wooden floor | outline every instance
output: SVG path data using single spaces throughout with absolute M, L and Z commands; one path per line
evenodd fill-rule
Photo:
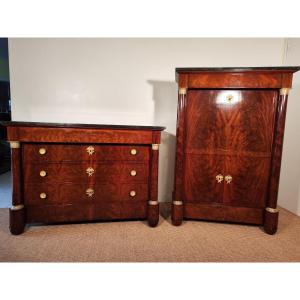
M 273 236 L 265 234 L 261 228 L 255 226 L 237 225 L 208 222 L 193 221 L 185 222 L 179 227 L 175 227 L 170 224 L 169 211 L 169 204 L 163 206 L 159 225 L 155 228 L 149 228 L 145 222 L 140 221 L 79 224 L 42 226 L 34 226 L 27 228 L 24 234 L 19 236 L 11 236 L 8 229 L 8 209 L 0 209 L 0 261 L 19 262 L 163 262 L 300 262 L 300 218 L 285 210 L 280 208 L 279 227 L 278 233 Z

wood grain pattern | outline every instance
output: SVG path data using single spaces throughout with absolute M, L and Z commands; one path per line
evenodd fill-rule
M 107 162 L 102 164 L 93 162 L 70 162 L 68 163 L 54 163 L 24 164 L 24 183 L 38 183 L 36 184 L 44 183 L 46 184 L 60 182 L 63 180 L 64 182 L 81 183 L 87 184 L 93 180 L 94 182 L 101 183 L 114 182 L 117 177 L 119 183 L 147 183 L 149 174 L 149 163 L 125 162 Z M 87 174 L 87 169 L 92 167 L 95 172 L 91 175 Z M 46 172 L 46 176 L 41 178 L 40 174 L 41 169 Z M 137 175 L 132 176 L 130 171 L 135 171 Z
M 24 203 L 28 205 L 71 204 L 78 203 L 111 202 L 118 202 L 122 201 L 132 203 L 139 201 L 144 201 L 145 203 L 148 199 L 148 183 L 130 184 L 112 184 L 114 183 L 106 184 L 100 184 L 98 183 L 93 185 L 66 183 L 32 184 L 26 183 L 24 191 Z M 90 197 L 85 193 L 88 188 L 94 189 L 94 195 Z M 40 193 L 46 193 L 46 199 L 40 199 Z M 130 191 L 135 191 L 136 195 L 133 197 L 130 196 Z
M 107 143 L 130 144 L 152 144 L 158 141 L 154 138 L 158 135 L 154 135 L 152 131 L 146 130 L 135 131 L 125 130 L 94 129 L 67 128 L 31 127 L 13 127 L 8 126 L 8 135 L 10 140 L 14 140 L 26 142 L 45 142 L 58 143 L 62 142 L 75 143 Z
M 51 144 L 47 143 L 27 144 L 25 143 L 23 147 L 23 157 L 25 164 L 30 163 L 40 163 L 55 162 L 59 163 L 77 161 L 93 162 L 104 161 L 133 161 L 138 162 L 149 161 L 150 154 L 149 146 L 135 145 L 120 145 L 117 147 L 113 145 L 83 144 Z M 86 148 L 93 145 L 94 150 L 93 154 L 89 155 Z M 47 152 L 43 155 L 39 154 L 39 148 L 44 148 Z M 132 156 L 131 152 L 132 148 L 136 150 L 136 154 Z
M 32 223 L 42 222 L 43 223 L 60 223 L 84 221 L 96 221 L 115 220 L 138 219 L 145 219 L 147 216 L 147 204 L 144 202 L 140 202 L 132 204 L 122 202 L 120 203 L 116 202 L 112 203 L 103 202 L 105 203 L 90 203 L 84 204 L 78 203 L 70 205 L 52 205 L 32 206 L 28 206 L 27 211 L 27 222 Z
M 176 79 L 180 88 L 184 87 L 187 91 L 187 98 L 184 98 L 184 106 L 179 94 L 178 117 L 174 200 L 182 201 L 182 205 L 172 205 L 173 225 L 181 225 L 182 218 L 201 219 L 256 224 L 264 224 L 265 231 L 270 234 L 274 234 L 277 230 L 278 212 L 264 212 L 267 207 L 276 208 L 277 200 L 287 97 L 287 95 L 279 95 L 279 89 L 291 87 L 293 73 L 299 70 L 299 67 L 270 67 L 268 68 L 182 68 L 176 69 Z M 215 177 L 219 174 L 224 175 L 222 184 L 216 184 Z M 231 175 L 231 182 L 227 183 L 225 177 Z
M 215 73 L 208 73 L 202 74 L 200 78 L 197 74 L 189 74 L 188 83 L 189 88 L 224 88 L 222 87 L 231 88 L 250 88 L 254 89 L 263 88 L 280 88 L 282 85 L 282 79 L 281 74 L 277 73 L 271 73 L 267 74 L 263 73 L 226 73 L 220 72 L 222 73 L 213 72 Z
M 194 90 L 188 92 L 188 102 L 186 120 L 186 151 L 191 153 L 196 150 L 202 150 L 202 152 L 219 151 L 233 153 L 237 153 L 241 151 L 248 152 L 258 152 L 270 154 L 272 146 L 272 141 L 275 116 L 275 109 L 278 92 L 273 90 L 267 91 L 256 91 L 228 90 L 224 91 L 216 90 Z M 231 96 L 234 98 L 229 101 L 226 98 Z
M 216 221 L 234 222 L 238 223 L 253 224 L 259 225 L 263 224 L 263 217 L 264 211 L 261 209 L 242 207 L 234 207 L 222 205 L 211 205 L 195 203 L 186 203 L 184 206 L 184 218 L 189 219 L 196 219 Z
M 158 151 L 152 151 L 152 144 L 160 144 L 160 131 L 163 127 L 132 128 L 128 126 L 120 128 L 89 125 L 81 127 L 77 125 L 63 126 L 59 124 L 56 128 L 48 124 L 27 123 L 17 124 L 13 122 L 8 124 L 8 139 L 21 141 L 21 149 L 14 149 L 13 166 L 17 171 L 13 177 L 15 190 L 13 204 L 24 204 L 26 209 L 10 211 L 11 233 L 16 234 L 22 233 L 25 223 L 36 222 L 51 223 L 104 220 L 148 219 L 149 225 L 154 227 L 158 222 L 158 205 L 152 205 L 148 207 L 148 200 L 157 201 L 158 159 Z M 93 146 L 93 150 L 89 153 L 86 148 Z M 87 168 L 93 168 L 93 173 L 87 172 Z M 45 176 L 40 176 L 40 171 L 45 171 Z M 92 194 L 87 194 L 87 189 L 92 189 Z M 44 148 L 44 153 L 40 153 L 40 148 Z M 41 197 L 41 193 L 45 193 L 45 197 Z
M 201 89 L 200 88 L 208 89 L 221 88 L 225 89 L 232 88 L 237 88 L 260 89 L 272 88 L 279 89 L 283 87 L 291 89 L 293 73 L 298 71 L 300 67 L 288 67 L 284 66 L 282 67 L 247 67 L 227 68 L 229 67 L 221 68 L 176 68 L 176 80 L 180 87 Z
M 219 183 L 217 182 L 216 177 L 219 173 L 224 175 L 224 163 L 223 156 L 215 155 L 186 155 L 185 164 L 184 189 L 184 194 L 183 198 L 186 204 L 187 203 L 193 202 L 197 203 L 201 202 L 206 203 L 221 203 L 223 200 L 223 192 L 224 186 L 223 182 Z
M 267 193 L 269 173 L 270 163 L 270 158 L 235 156 L 228 155 L 225 158 L 224 176 L 228 175 L 232 175 L 232 182 L 228 183 L 224 182 L 224 187 L 223 204 L 231 206 L 260 208 L 262 209 L 266 207 Z

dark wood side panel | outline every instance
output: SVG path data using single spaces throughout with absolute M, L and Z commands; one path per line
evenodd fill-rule
M 115 143 L 144 144 L 153 144 L 153 135 L 151 131 L 143 130 L 134 131 L 130 130 L 120 130 L 98 129 L 63 128 L 23 127 L 16 127 L 8 126 L 8 139 L 25 142 L 50 142 L 87 143 Z
M 204 204 L 186 203 L 184 206 L 184 217 L 188 219 L 195 219 L 208 220 L 219 221 L 232 222 L 261 225 L 263 222 L 263 210 L 259 209 L 243 207 L 219 206 L 206 205 Z

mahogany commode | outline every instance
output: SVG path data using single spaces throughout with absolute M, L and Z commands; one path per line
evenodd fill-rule
M 292 85 L 293 72 L 299 71 L 300 67 L 267 67 L 265 68 L 176 68 L 176 77 L 179 87 L 175 179 L 175 186 L 173 194 L 172 219 L 174 225 L 180 225 L 183 219 L 197 219 L 243 223 L 262 225 L 267 233 L 273 234 L 277 231 L 278 217 L 277 200 L 284 130 L 288 92 Z
M 160 140 L 160 134 L 164 127 L 146 126 L 132 126 L 68 124 L 15 122 L 2 123 L 7 127 L 8 138 L 12 149 L 12 170 L 13 184 L 12 207 L 10 211 L 10 229 L 12 234 L 21 234 L 26 223 L 51 223 L 99 220 L 148 219 L 149 226 L 156 226 L 159 218 L 159 206 L 157 200 L 158 161 L 158 152 Z

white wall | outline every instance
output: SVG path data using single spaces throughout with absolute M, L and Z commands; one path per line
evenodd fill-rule
M 27 121 L 124 124 L 165 125 L 167 129 L 163 136 L 160 154 L 159 187 L 159 201 L 171 200 L 174 167 L 177 90 L 174 71 L 175 67 L 248 66 L 268 66 L 281 65 L 284 57 L 284 39 L 9 39 L 10 68 L 12 103 L 12 120 Z M 296 212 L 299 207 L 299 170 L 290 158 L 292 153 L 295 158 L 299 147 L 294 140 L 300 127 L 297 113 L 289 109 L 287 129 L 284 149 L 285 153 L 282 180 L 280 187 L 280 204 Z M 291 94 L 290 106 L 297 106 L 296 89 Z M 287 54 L 292 55 L 293 46 Z M 297 179 L 290 180 L 297 173 Z M 295 62 L 298 59 L 295 52 Z

